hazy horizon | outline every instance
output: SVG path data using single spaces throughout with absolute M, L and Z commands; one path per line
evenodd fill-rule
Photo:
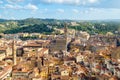
M 114 19 L 80 19 L 82 20 L 78 19 L 74 20 L 76 19 L 63 19 L 51 18 L 41 18 L 37 17 L 39 18 L 35 17 L 37 18 L 33 17 L 27 17 L 29 18 L 17 19 L 13 19 L 1 18 L 0 19 L 7 20 L 19 20 L 32 19 L 50 19 L 61 20 L 65 20 L 78 21 L 109 21 L 120 20 L 120 19 L 116 19 L 118 18 Z

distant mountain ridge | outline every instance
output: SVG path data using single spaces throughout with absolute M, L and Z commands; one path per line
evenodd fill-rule
M 29 21 L 33 20 L 34 21 L 35 20 L 36 21 L 49 22 L 55 22 L 57 21 L 66 22 L 64 21 L 69 22 L 73 21 L 75 20 L 63 19 L 64 20 L 57 19 L 53 19 L 45 18 L 47 19 L 35 18 L 28 18 L 24 19 L 17 19 L 19 20 L 15 19 L 17 20 L 9 19 L 0 19 L 0 22 L 13 21 L 19 21 L 17 22 L 22 21 Z

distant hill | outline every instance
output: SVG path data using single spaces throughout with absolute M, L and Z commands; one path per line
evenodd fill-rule
M 35 25 L 30 25 L 28 26 L 15 28 L 8 30 L 7 30 L 3 33 L 8 34 L 10 33 L 13 34 L 20 32 L 18 33 L 44 33 L 49 34 L 53 32 L 54 30 L 48 27 L 44 24 L 33 24 Z
M 64 20 L 52 19 L 48 19 L 32 18 L 26 18 L 28 19 L 16 20 L 12 20 L 0 19 L 0 33 L 6 33 L 6 34 L 25 32 L 33 33 L 34 32 L 43 33 L 47 33 L 51 32 L 50 33 L 54 31 L 54 28 L 62 28 L 64 27 L 64 23 L 66 22 L 69 23 L 68 28 L 73 29 L 80 31 L 86 31 L 91 34 L 106 34 L 108 32 L 113 32 L 111 33 L 115 34 L 115 32 L 118 33 L 120 33 L 120 21 L 119 19 L 111 20 L 82 20 L 84 21 L 80 20 L 82 21 L 76 20 Z M 53 31 L 49 31 L 49 27 L 46 26 L 48 25 L 52 26 L 51 30 Z M 71 21 L 72 22 L 76 22 L 78 24 L 76 25 L 72 25 Z M 43 29 L 45 28 L 48 30 Z
M 4 19 L 0 19 L 0 24 L 2 22 L 6 22 L 8 20 Z
M 47 19 L 33 18 L 26 18 L 28 19 L 16 20 L 10 20 L 4 19 L 0 19 L 0 22 L 4 22 L 15 21 L 19 23 L 20 24 L 39 24 L 43 23 L 47 24 L 60 22 L 61 23 L 75 21 L 73 20 L 65 20 L 51 19 Z
M 64 26 L 60 24 L 63 24 L 65 22 L 70 22 L 73 20 L 63 20 L 51 19 L 47 19 L 33 18 L 26 18 L 28 19 L 16 20 L 12 20 L 0 19 L 0 33 L 4 33 L 8 34 L 15 33 L 25 32 L 32 33 L 34 32 L 39 33 L 49 33 L 53 31 L 53 28 L 49 30 L 49 27 L 48 29 L 47 25 L 54 26 L 58 26 L 56 25 Z

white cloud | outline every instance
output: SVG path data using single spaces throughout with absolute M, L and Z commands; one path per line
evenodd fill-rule
M 79 10 L 75 9 L 71 10 L 75 13 L 79 13 Z
M 99 1 L 98 0 L 87 0 L 91 3 L 95 3 Z
M 5 8 L 14 8 L 14 6 L 9 4 L 7 4 L 6 3 Z
M 66 4 L 79 5 L 83 5 L 90 4 L 98 2 L 98 0 L 41 0 L 42 2 L 51 4 L 52 3 L 62 4 Z
M 34 5 L 29 3 L 29 4 L 24 7 L 25 9 L 36 10 L 38 9 L 38 7 Z
M 57 9 L 58 12 L 63 13 L 64 13 L 64 9 Z
M 25 0 L 7 0 L 8 3 L 12 3 L 23 2 Z
M 52 3 L 65 4 L 79 4 L 80 2 L 80 0 L 42 0 L 43 2 L 48 3 Z
M 26 9 L 35 11 L 36 9 L 37 11 L 38 7 L 29 3 L 30 4 L 28 4 L 24 6 L 13 4 L 7 4 L 3 7 L 6 9 L 15 9 L 18 10 L 16 9 L 26 10 Z
M 9 9 L 23 9 L 23 7 L 19 5 L 15 5 L 7 4 L 4 6 L 4 8 Z

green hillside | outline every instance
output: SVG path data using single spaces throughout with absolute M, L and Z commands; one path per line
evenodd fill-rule
M 21 27 L 15 28 L 8 30 L 4 31 L 5 34 L 13 33 L 11 34 L 15 33 L 19 33 L 17 32 L 22 33 L 44 33 L 49 34 L 55 30 L 49 28 L 44 24 L 33 24 L 35 25 L 30 25 L 25 27 Z
M 86 31 L 91 34 L 106 34 L 108 32 L 115 34 L 120 34 L 120 20 L 112 20 L 96 21 L 97 20 L 91 21 L 81 21 L 67 20 L 63 20 L 51 19 L 47 19 L 31 18 L 26 18 L 28 19 L 18 20 L 10 20 L 0 19 L 0 33 L 4 33 L 8 34 L 25 32 L 32 33 L 43 33 L 52 34 L 50 33 L 54 32 L 54 28 L 62 28 L 64 27 L 64 23 L 66 22 L 69 23 L 68 28 L 74 29 L 80 31 Z M 76 25 L 72 25 L 71 22 L 75 22 L 78 24 Z M 48 25 L 52 27 L 47 27 Z

